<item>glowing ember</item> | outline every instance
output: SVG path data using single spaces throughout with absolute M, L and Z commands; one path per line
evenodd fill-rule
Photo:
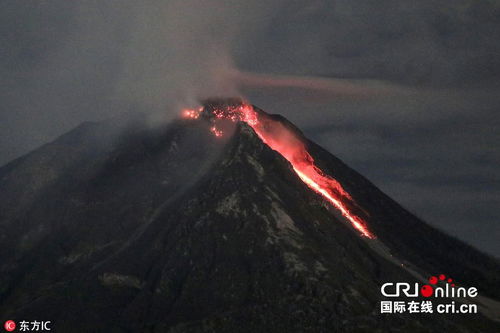
M 217 137 L 221 137 L 223 134 L 222 130 L 217 129 L 215 126 L 212 126 L 210 129 L 212 133 L 215 133 L 213 134 Z
M 186 109 L 182 110 L 182 117 L 191 119 L 195 119 L 199 118 L 200 115 L 203 110 L 203 108 L 201 107 L 197 109 Z
M 347 193 L 339 182 L 327 175 L 315 165 L 314 160 L 307 150 L 302 140 L 291 129 L 287 127 L 281 122 L 258 114 L 251 105 L 240 103 L 241 104 L 218 106 L 210 107 L 210 118 L 212 118 L 212 126 L 210 130 L 218 137 L 223 135 L 223 131 L 216 127 L 217 120 L 229 120 L 233 122 L 242 121 L 250 125 L 262 141 L 272 149 L 281 154 L 284 158 L 290 162 L 294 170 L 298 176 L 306 185 L 331 203 L 352 225 L 356 229 L 364 236 L 372 239 L 376 237 L 367 229 L 366 222 L 353 213 L 349 208 L 354 206 L 359 208 L 350 195 Z M 188 118 L 198 118 L 203 110 L 197 112 L 195 117 L 188 111 Z

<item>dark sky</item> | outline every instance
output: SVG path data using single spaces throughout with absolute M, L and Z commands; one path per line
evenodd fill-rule
M 85 120 L 103 119 L 123 111 L 149 111 L 154 119 L 172 118 L 177 106 L 194 102 L 198 96 L 244 93 L 255 104 L 269 112 L 283 114 L 303 129 L 306 134 L 359 171 L 418 216 L 485 251 L 500 257 L 500 42 L 500 1 L 484 0 L 415 1 L 411 0 L 259 1 L 117 1 L 3 1 L 0 6 L 0 165 L 56 137 Z M 323 95 L 307 89 L 263 88 L 240 89 L 226 77 L 235 69 L 264 73 L 377 80 L 416 91 L 412 94 L 363 98 Z M 372 86 L 379 81 L 359 84 Z

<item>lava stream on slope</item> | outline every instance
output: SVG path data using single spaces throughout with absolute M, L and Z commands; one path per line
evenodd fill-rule
M 242 121 L 249 125 L 266 145 L 283 156 L 292 166 L 298 177 L 311 189 L 320 195 L 334 206 L 352 225 L 363 236 L 372 239 L 377 238 L 368 229 L 365 221 L 351 211 L 348 205 L 358 206 L 350 195 L 339 182 L 324 173 L 319 167 L 315 165 L 313 157 L 309 154 L 303 142 L 294 132 L 279 121 L 261 115 L 249 104 L 240 102 L 235 104 L 217 103 L 208 107 L 201 107 L 197 109 L 186 109 L 182 112 L 183 118 L 197 119 L 201 116 L 209 118 L 212 122 L 211 131 L 218 137 L 223 136 L 223 131 L 217 127 L 217 120 L 228 120 L 233 122 Z

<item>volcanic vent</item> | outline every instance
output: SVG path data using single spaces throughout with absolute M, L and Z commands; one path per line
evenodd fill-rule
M 427 277 L 438 272 L 446 273 L 457 285 L 474 286 L 485 295 L 499 299 L 497 261 L 448 236 L 419 220 L 338 159 L 302 135 L 300 131 L 283 117 L 272 115 L 238 100 L 209 100 L 199 109 L 185 110 L 184 116 L 168 125 L 152 129 L 135 118 L 118 128 L 115 120 L 99 123 L 86 123 L 35 151 L 0 168 L 0 313 L 3 318 L 52 320 L 54 332 L 287 332 L 411 331 L 496 332 L 500 325 L 479 314 L 472 316 L 441 315 L 421 316 L 406 313 L 384 316 L 380 314 L 380 286 L 387 281 L 418 282 L 415 272 Z

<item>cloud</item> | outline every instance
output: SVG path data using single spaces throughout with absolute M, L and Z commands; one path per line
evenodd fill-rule
M 1 3 L 0 26 L 5 33 L 1 39 L 0 83 L 3 88 L 0 92 L 0 163 L 4 163 L 12 158 L 49 140 L 86 120 L 100 120 L 128 110 L 143 111 L 165 120 L 173 118 L 179 104 L 195 103 L 199 98 L 215 95 L 238 95 L 237 87 L 227 77 L 226 73 L 233 68 L 231 49 L 242 34 L 249 34 L 255 24 L 263 23 L 281 2 L 272 3 L 182 0 L 166 1 L 152 0 L 143 2 L 110 0 L 103 1 L 70 2 L 63 0 L 47 1 L 5 1 Z

